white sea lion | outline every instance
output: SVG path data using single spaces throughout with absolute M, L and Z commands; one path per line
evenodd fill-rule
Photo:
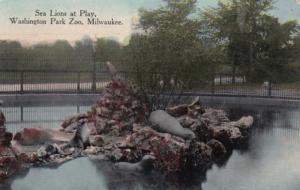
M 168 133 L 181 137 L 185 139 L 192 139 L 196 137 L 195 133 L 191 130 L 186 128 L 183 128 L 179 122 L 175 118 L 171 116 L 166 112 L 162 110 L 156 110 L 150 114 L 149 121 L 155 126 L 153 127 L 162 132 Z
M 141 172 L 149 170 L 153 165 L 153 163 L 156 158 L 154 156 L 150 155 L 145 155 L 142 159 L 142 160 L 136 163 L 120 162 L 114 164 L 114 168 L 119 170 L 133 172 Z

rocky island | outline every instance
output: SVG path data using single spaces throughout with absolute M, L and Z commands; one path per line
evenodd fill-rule
M 59 129 L 28 128 L 15 134 L 6 131 L 4 114 L 0 111 L 0 180 L 7 179 L 19 171 L 32 167 L 51 166 L 57 166 L 67 161 L 82 157 L 88 157 L 95 161 L 112 161 L 116 169 L 140 172 L 152 169 L 158 170 L 164 173 L 171 173 L 190 170 L 188 169 L 204 170 L 216 162 L 223 159 L 226 154 L 246 142 L 248 133 L 253 123 L 253 116 L 242 117 L 239 121 L 230 121 L 223 110 L 207 108 L 200 104 L 200 97 L 195 97 L 191 102 L 169 107 L 164 110 L 151 110 L 146 95 L 119 76 L 113 65 L 107 64 L 112 76 L 112 80 L 105 88 L 98 101 L 94 104 L 89 112 L 75 115 L 65 120 Z

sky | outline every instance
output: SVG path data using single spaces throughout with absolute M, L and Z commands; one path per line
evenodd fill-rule
M 52 42 L 61 39 L 66 39 L 72 43 L 87 35 L 94 39 L 104 37 L 116 39 L 121 42 L 127 42 L 133 30 L 133 24 L 138 23 L 138 9 L 142 7 L 148 9 L 153 9 L 163 5 L 162 0 L 0 0 L 0 40 L 20 40 L 24 45 L 29 44 L 33 44 L 41 42 Z M 90 12 L 94 12 L 100 20 L 108 20 L 112 18 L 115 20 L 121 20 L 123 24 L 118 26 L 88 25 L 52 25 L 48 23 L 45 25 L 13 25 L 9 18 L 14 17 L 36 19 L 49 19 L 49 10 L 55 10 L 69 13 L 72 11 L 87 10 Z M 300 24 L 300 0 L 278 0 L 272 13 L 280 18 L 281 21 L 285 21 L 291 19 L 296 19 Z M 217 4 L 217 0 L 198 0 L 198 7 L 202 9 L 209 6 L 214 6 Z M 34 16 L 36 9 L 45 12 L 48 16 L 44 17 L 36 17 Z M 86 22 L 86 18 L 79 18 L 85 22 Z

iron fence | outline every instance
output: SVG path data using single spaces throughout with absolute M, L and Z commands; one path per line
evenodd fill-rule
M 106 85 L 110 79 L 110 77 L 108 73 L 104 71 L 101 72 L 97 71 L 62 71 L 28 70 L 24 70 L 20 71 L 16 70 L 0 70 L 0 94 L 14 94 L 37 93 L 99 93 Z
M 78 70 L 57 70 L 59 71 L 51 70 L 0 70 L 0 94 L 12 94 L 41 93 L 54 93 L 58 94 L 73 93 L 83 93 L 87 94 L 92 93 L 101 93 L 102 89 L 106 86 L 111 79 L 110 75 L 107 71 L 89 70 L 82 71 Z M 279 98 L 290 99 L 300 99 L 300 82 L 286 83 L 272 83 L 267 82 L 261 83 L 251 83 L 247 81 L 245 76 L 241 75 L 236 76 L 235 84 L 234 82 L 233 84 L 231 75 L 222 73 L 223 74 L 216 74 L 214 78 L 210 81 L 192 81 L 191 87 L 177 92 L 187 95 L 226 96 L 251 97 Z M 121 74 L 124 78 L 133 77 L 136 73 L 124 71 Z

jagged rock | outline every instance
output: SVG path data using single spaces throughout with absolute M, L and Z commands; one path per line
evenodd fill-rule
M 229 125 L 236 127 L 238 127 L 240 129 L 249 129 L 253 124 L 254 119 L 253 118 L 252 116 L 248 116 L 246 117 L 242 117 L 240 120 L 236 121 L 229 122 Z
M 131 131 L 133 123 L 141 123 L 146 122 L 149 111 L 149 109 L 144 96 L 136 92 L 135 89 L 124 81 L 120 80 L 112 80 L 106 87 L 101 97 L 97 102 L 92 108 L 92 110 L 87 117 L 89 121 L 95 123 L 92 125 L 96 128 L 97 134 L 104 134 L 113 132 L 114 135 L 118 136 L 125 132 Z M 76 122 L 79 120 L 78 116 L 68 120 L 67 124 L 72 123 L 71 120 Z
M 0 126 L 4 126 L 6 122 L 6 119 L 2 111 L 0 109 Z
M 6 121 L 5 117 L 2 111 L 0 109 L 0 181 L 9 177 L 15 173 L 20 167 L 20 163 L 17 157 L 17 151 L 13 148 L 11 147 L 12 133 L 6 131 L 5 123 Z M 0 103 L 2 104 L 1 100 Z
M 166 112 L 162 110 L 158 110 L 156 111 L 155 111 L 150 114 L 149 121 L 157 128 L 161 131 L 164 132 L 181 137 L 185 139 L 192 139 L 196 137 L 194 133 L 194 132 L 189 129 L 185 128 L 183 128 L 180 124 L 175 118 L 171 116 Z
M 73 116 L 65 120 L 64 121 L 61 126 L 65 129 L 69 127 L 68 131 L 69 130 L 71 130 L 73 126 L 75 129 L 77 125 L 80 120 L 87 119 L 89 117 L 87 113 L 80 113 L 78 114 Z M 71 129 L 70 127 L 71 125 Z
M 189 127 L 196 135 L 197 140 L 200 141 L 205 142 L 209 141 L 212 137 L 213 134 L 212 129 L 209 125 L 205 120 L 199 119 L 193 124 Z
M 81 154 L 84 156 L 93 155 L 97 155 L 100 150 L 99 147 L 91 146 L 87 147 L 87 148 L 83 150 Z
M 198 120 L 187 116 L 185 115 L 183 116 L 182 116 L 178 118 L 177 119 L 182 126 L 182 127 L 186 128 L 190 128 L 193 124 L 197 122 Z
M 225 122 L 230 122 L 230 121 L 226 115 L 225 111 L 223 110 L 219 110 L 210 108 L 205 110 L 205 113 L 202 114 L 202 118 L 206 119 L 208 120 L 210 124 L 215 125 L 219 125 Z
M 209 166 L 212 162 L 212 148 L 206 144 L 202 142 L 192 141 L 190 145 L 189 146 L 188 150 L 184 156 L 183 159 L 186 159 L 184 163 L 184 168 L 194 168 L 203 169 Z
M 184 104 L 168 108 L 166 110 L 169 114 L 175 117 L 179 117 L 184 115 L 188 115 L 188 116 L 196 118 L 200 115 L 204 113 L 206 111 L 202 108 L 199 97 L 197 97 L 191 102 L 193 103 L 189 104 L 190 105 Z
M 188 105 L 184 104 L 182 105 L 176 106 L 169 108 L 166 109 L 167 112 L 171 115 L 175 117 L 177 117 L 187 114 L 188 110 Z
M 201 98 L 198 97 L 194 98 L 194 99 L 191 104 L 188 105 L 188 110 L 187 115 L 191 117 L 197 118 L 204 113 L 205 113 L 205 109 L 201 106 L 200 99 Z
M 96 135 L 94 136 L 90 136 L 89 139 L 91 145 L 100 147 L 104 145 L 105 142 L 104 141 L 103 137 L 100 135 Z
M 135 160 L 140 160 L 144 154 L 150 154 L 154 155 L 157 160 L 155 167 L 159 169 L 163 169 L 168 172 L 175 171 L 179 171 L 181 168 L 183 155 L 184 151 L 188 149 L 188 147 L 183 139 L 173 136 L 166 134 L 159 133 L 148 127 L 147 127 L 138 131 L 127 137 L 126 142 L 127 147 L 134 147 L 133 152 L 138 156 Z
M 21 167 L 20 163 L 17 158 L 15 150 L 13 148 L 4 146 L 0 146 L 0 181 L 6 179 L 11 176 Z
M 220 141 L 213 139 L 212 139 L 206 144 L 211 147 L 212 151 L 212 158 L 217 159 L 219 159 L 223 157 L 227 152 L 227 151 L 225 147 Z
M 47 156 L 47 152 L 45 147 L 44 146 L 40 147 L 37 151 L 37 155 L 39 158 L 43 158 Z
M 13 138 L 13 134 L 9 132 L 6 132 L 6 128 L 4 127 L 0 127 L 0 132 L 1 130 L 0 135 L 0 146 L 10 146 L 12 138 Z
M 117 162 L 120 161 L 123 156 L 122 150 L 118 148 L 114 148 L 111 152 L 110 157 L 111 159 Z
M 188 106 L 189 108 L 193 108 L 195 106 L 200 106 L 201 105 L 200 98 L 198 95 L 197 98 L 196 96 Z
M 216 139 L 223 143 L 225 146 L 230 147 L 234 146 L 234 145 L 239 143 L 239 142 L 243 137 L 239 129 L 240 128 L 234 127 L 222 126 L 219 126 L 211 128 L 212 130 L 212 138 Z

